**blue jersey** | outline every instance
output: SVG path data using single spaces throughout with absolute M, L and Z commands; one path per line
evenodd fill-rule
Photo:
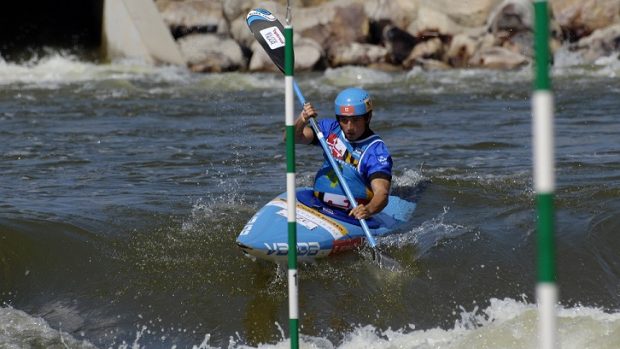
M 371 131 L 365 134 L 364 138 L 353 142 L 347 139 L 338 122 L 333 119 L 324 119 L 318 122 L 318 128 L 324 135 L 329 148 L 334 159 L 339 166 L 344 178 L 348 185 L 354 197 L 358 203 L 367 203 L 373 196 L 370 184 L 371 180 L 377 177 L 391 180 L 392 170 L 392 160 L 388 150 L 382 139 Z M 315 194 L 324 201 L 332 205 L 344 208 L 350 208 L 350 205 L 326 156 L 325 161 L 315 176 L 314 188 Z

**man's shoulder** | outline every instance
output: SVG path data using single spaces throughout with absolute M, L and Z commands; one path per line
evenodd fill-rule
M 387 154 L 389 157 L 390 153 L 389 150 L 382 138 L 375 134 L 374 136 L 376 136 L 371 142 L 368 146 L 367 150 L 377 154 Z

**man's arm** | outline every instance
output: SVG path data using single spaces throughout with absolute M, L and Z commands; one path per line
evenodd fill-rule
M 358 219 L 368 219 L 373 215 L 380 212 L 388 205 L 389 195 L 391 185 L 391 181 L 384 178 L 374 178 L 371 182 L 371 187 L 373 192 L 373 196 L 370 202 L 369 201 L 366 205 L 360 204 L 348 214 Z

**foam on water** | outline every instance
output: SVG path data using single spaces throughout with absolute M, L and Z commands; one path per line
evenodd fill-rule
M 85 349 L 96 348 L 92 344 L 84 340 L 78 340 L 67 333 L 53 328 L 43 319 L 39 317 L 34 317 L 20 310 L 14 309 L 10 307 L 0 307 L 0 348 L 15 349 L 34 347 L 55 348 L 81 348 Z
M 574 51 L 570 51 L 568 47 L 562 47 L 554 54 L 554 64 L 552 74 L 556 76 L 569 76 L 584 75 L 586 76 L 616 78 L 620 72 L 620 55 L 617 53 L 604 57 L 597 58 L 593 63 L 587 63 L 583 58 L 579 52 Z
M 139 60 L 123 59 L 101 64 L 81 60 L 76 56 L 62 52 L 53 52 L 46 56 L 34 58 L 24 63 L 18 63 L 7 62 L 0 57 L 0 85 L 24 84 L 28 87 L 55 88 L 60 85 L 83 82 L 91 85 L 96 82 L 109 81 L 145 81 L 151 84 L 159 84 L 164 83 L 173 84 L 175 88 L 187 88 L 187 86 L 221 91 L 268 90 L 276 90 L 281 93 L 282 80 L 278 74 L 251 74 L 235 72 L 230 73 L 194 74 L 184 67 L 164 65 L 160 66 L 154 66 Z M 149 93 L 160 94 L 167 90 L 159 86 L 153 89 L 149 89 Z M 88 86 L 83 87 L 88 90 Z
M 410 246 L 415 248 L 415 254 L 414 258 L 416 259 L 425 254 L 434 247 L 438 245 L 442 241 L 460 236 L 467 233 L 472 232 L 472 229 L 462 225 L 454 223 L 446 223 L 445 218 L 449 211 L 449 207 L 445 207 L 442 213 L 431 219 L 420 224 L 408 231 L 401 234 L 393 234 L 380 239 L 379 243 L 386 246 L 402 248 Z
M 185 68 L 166 66 L 155 67 L 140 61 L 130 60 L 122 60 L 104 64 L 98 64 L 91 62 L 80 61 L 77 57 L 61 52 L 57 52 L 46 56 L 34 58 L 27 62 L 20 64 L 11 63 L 0 59 L 0 85 L 19 83 L 44 87 L 49 86 L 53 87 L 57 84 L 114 79 L 131 79 L 146 77 L 159 81 L 182 82 L 189 73 Z
M 377 349 L 400 348 L 408 349 L 471 348 L 486 349 L 528 349 L 536 347 L 537 329 L 537 307 L 526 300 L 504 299 L 491 298 L 486 308 L 481 309 L 477 306 L 470 310 L 461 307 L 460 319 L 456 321 L 452 328 L 443 328 L 417 329 L 413 323 L 402 329 L 380 329 L 370 324 L 358 326 L 344 336 L 340 343 L 333 343 L 323 337 L 305 336 L 301 329 L 301 348 L 331 349 L 346 349 L 372 348 Z M 581 349 L 586 348 L 613 349 L 620 347 L 620 312 L 607 312 L 597 308 L 580 306 L 568 307 L 559 306 L 557 314 L 558 318 L 558 338 L 560 347 L 564 349 Z M 53 328 L 41 318 L 30 316 L 22 311 L 11 308 L 3 307 L 0 311 L 0 346 L 4 348 L 20 348 L 39 343 L 51 348 L 95 348 L 89 341 L 77 339 L 66 333 Z M 283 338 L 276 343 L 267 343 L 256 346 L 247 345 L 238 335 L 229 337 L 228 349 L 282 349 L 290 347 L 288 339 Z M 151 331 L 160 332 L 156 324 L 150 324 L 155 328 L 151 329 L 146 325 L 136 332 L 136 337 L 132 344 L 124 343 L 112 345 L 108 348 L 149 348 L 140 343 L 143 335 Z M 205 333 L 204 340 L 191 347 L 206 349 L 216 348 L 209 344 L 210 335 Z M 285 336 L 281 329 L 281 337 Z

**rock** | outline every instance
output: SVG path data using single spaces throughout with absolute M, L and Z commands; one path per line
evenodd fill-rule
M 385 62 L 388 51 L 386 48 L 379 46 L 354 42 L 342 42 L 338 45 L 331 45 L 328 54 L 328 60 L 331 67 L 336 67 L 346 65 L 367 65 Z
M 164 3 L 160 3 L 160 11 L 164 22 L 168 25 L 174 38 L 178 38 L 193 33 L 218 33 L 223 34 L 228 33 L 228 24 L 223 15 L 222 3 L 217 0 L 187 0 L 183 1 L 176 1 Z
M 620 53 L 620 23 L 606 28 L 597 30 L 589 36 L 578 41 L 577 43 L 570 46 L 570 51 L 578 51 L 586 63 L 594 63 L 598 58 L 605 57 Z
M 407 28 L 414 20 L 417 14 L 418 2 L 409 0 L 391 0 L 387 1 L 383 0 L 375 0 L 371 1 L 364 1 L 364 7 L 367 17 L 372 21 L 378 22 L 379 21 L 388 21 L 397 27 L 402 28 Z
M 522 55 L 528 57 L 532 58 L 534 55 L 533 51 L 534 35 L 531 31 L 522 31 L 502 40 L 498 40 L 501 42 L 501 46 L 514 52 Z
M 550 0 L 549 4 L 556 20 L 563 29 L 567 39 L 571 42 L 575 42 L 595 31 L 620 22 L 620 1 L 616 0 Z
M 496 44 L 512 51 L 528 57 L 532 57 L 533 35 L 533 6 L 529 0 L 505 0 L 495 8 L 489 17 L 487 25 L 487 31 L 494 35 L 496 39 Z
M 337 0 L 319 7 L 300 9 L 296 10 L 293 16 L 293 24 L 296 30 L 303 37 L 310 38 L 314 40 L 324 48 L 328 50 L 331 45 L 335 43 L 346 42 L 365 42 L 368 36 L 369 30 L 369 20 L 364 10 L 363 5 L 355 2 L 343 0 Z
M 501 32 L 506 32 L 510 34 L 515 34 L 524 31 L 531 31 L 533 27 L 533 7 L 530 0 L 505 0 L 500 4 L 494 8 L 487 21 L 487 25 L 488 31 L 496 35 Z
M 469 64 L 472 66 L 495 69 L 514 69 L 520 67 L 529 63 L 528 59 L 522 55 L 501 47 L 488 47 L 490 48 L 485 48 L 476 52 L 474 56 L 470 59 Z
M 389 54 L 389 62 L 398 65 L 402 63 L 410 54 L 412 50 L 419 41 L 413 36 L 406 31 L 399 28 L 393 25 L 389 24 L 382 29 L 381 42 L 387 49 Z
M 353 4 L 345 7 L 336 6 L 334 9 L 334 15 L 331 24 L 331 31 L 333 41 L 358 42 L 362 42 L 366 40 L 369 30 L 369 20 L 365 13 L 362 5 L 357 4 Z
M 420 8 L 424 7 L 432 9 L 445 15 L 454 23 L 460 26 L 472 28 L 482 26 L 486 23 L 488 16 L 494 7 L 502 1 L 500 0 L 471 0 L 465 1 L 443 0 L 419 0 Z M 417 20 L 422 20 L 419 13 L 418 15 Z
M 420 7 L 417 16 L 417 20 L 411 23 L 411 24 L 407 29 L 407 31 L 417 37 L 421 37 L 437 35 L 447 35 L 452 36 L 462 32 L 466 29 L 457 24 L 449 17 L 446 14 L 434 9 L 430 7 Z
M 469 61 L 479 46 L 477 38 L 467 34 L 458 34 L 453 37 L 448 47 L 445 58 L 446 62 L 450 65 L 455 67 L 462 68 L 469 66 Z
M 417 61 L 424 59 L 430 59 L 438 61 L 441 61 L 444 51 L 444 46 L 442 41 L 438 38 L 432 38 L 432 39 L 422 42 L 415 46 L 408 57 L 404 60 L 403 65 L 405 68 L 409 69 L 414 66 Z
M 214 72 L 229 71 L 243 69 L 245 65 L 244 57 L 241 48 L 238 43 L 228 37 L 212 34 L 192 34 L 182 38 L 177 41 L 181 51 L 188 63 L 188 67 L 193 71 L 200 72 Z
M 253 0 L 227 0 L 222 2 L 222 6 L 223 14 L 226 19 L 231 22 L 239 17 L 243 17 L 245 21 L 245 17 L 250 10 L 254 8 L 254 4 Z
M 295 59 L 295 70 L 310 70 L 314 68 L 319 62 L 323 56 L 323 51 L 321 46 L 315 41 L 311 39 L 307 38 L 298 38 L 296 37 L 292 40 L 294 41 Z

